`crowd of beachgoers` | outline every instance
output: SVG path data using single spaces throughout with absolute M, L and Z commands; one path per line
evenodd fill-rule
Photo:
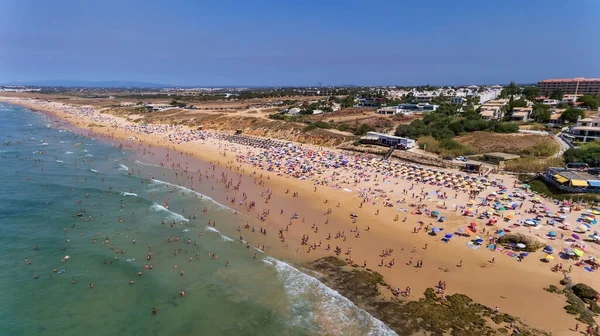
M 459 244 L 471 250 L 486 249 L 495 253 L 489 262 L 494 264 L 497 258 L 510 258 L 517 262 L 532 259 L 547 264 L 549 270 L 568 274 L 572 272 L 593 273 L 599 266 L 596 260 L 600 238 L 600 229 L 595 228 L 600 209 L 574 202 L 549 200 L 533 192 L 528 184 L 518 182 L 514 176 L 502 174 L 467 173 L 456 170 L 422 166 L 393 159 L 385 160 L 378 156 L 244 135 L 195 129 L 180 125 L 148 124 L 98 112 L 91 108 L 67 105 L 55 102 L 36 101 L 35 105 L 40 109 L 54 110 L 66 115 L 126 131 L 134 141 L 138 136 L 150 135 L 161 138 L 171 145 L 199 143 L 211 145 L 220 152 L 233 155 L 237 166 L 253 167 L 257 172 L 296 179 L 310 185 L 315 191 L 323 189 L 356 197 L 360 202 L 359 208 L 371 207 L 377 216 L 383 209 L 395 211 L 390 218 L 379 217 L 381 221 L 404 223 L 408 221 L 414 234 L 426 234 L 432 237 L 431 243 Z M 353 260 L 352 248 L 332 247 L 331 232 L 325 243 L 309 239 L 307 234 L 302 235 L 301 248 L 310 252 L 319 249 L 340 255 L 344 252 L 347 261 L 367 267 L 367 260 Z M 345 242 L 347 238 L 358 238 L 378 223 L 374 221 L 367 225 L 357 226 L 348 233 L 344 231 L 335 233 L 335 238 Z M 378 266 L 393 267 L 396 263 L 393 246 L 384 246 L 382 251 L 377 253 L 381 260 Z M 504 241 L 502 237 L 517 233 L 530 238 L 524 242 Z M 329 211 L 325 213 L 325 225 L 331 209 L 342 206 L 333 198 L 324 200 Z M 409 286 L 406 290 L 389 288 L 394 295 L 411 295 Z M 343 209 L 355 224 L 358 217 L 352 209 Z M 283 242 L 289 225 L 279 231 L 279 236 Z M 257 219 L 265 219 L 273 209 L 268 208 Z M 463 261 L 457 253 L 456 265 L 462 268 Z M 318 232 L 319 224 L 313 223 L 310 232 Z M 416 260 L 416 265 L 422 269 L 424 260 Z M 303 214 L 294 213 L 292 219 L 302 218 Z M 533 252 L 532 244 L 539 245 L 538 251 Z M 272 195 L 266 190 L 266 203 Z M 445 283 L 437 288 L 442 294 Z M 32 103 L 14 99 L 14 103 Z M 407 264 L 414 265 L 412 256 Z

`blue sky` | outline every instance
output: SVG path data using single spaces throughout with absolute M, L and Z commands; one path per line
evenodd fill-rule
M 272 1 L 132 0 L 72 1 L 0 0 L 0 83 L 67 79 L 97 81 L 120 80 L 151 82 L 178 85 L 315 85 L 320 82 L 324 85 L 354 84 L 359 85 L 483 84 L 506 83 L 510 81 L 531 82 L 550 77 L 600 76 L 600 27 L 597 23 L 600 7 L 599 0 L 508 0 L 498 1 L 476 0 L 373 1 L 335 0 Z

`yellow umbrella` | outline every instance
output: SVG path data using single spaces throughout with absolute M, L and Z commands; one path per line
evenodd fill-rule
M 545 259 L 549 260 L 553 260 L 555 258 L 551 255 L 546 255 Z

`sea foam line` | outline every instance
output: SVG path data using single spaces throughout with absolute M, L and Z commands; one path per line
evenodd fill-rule
M 125 192 L 121 192 L 120 195 L 125 196 L 132 196 L 136 197 L 139 196 L 135 193 Z
M 160 166 L 158 165 L 153 164 L 149 163 L 142 162 L 138 160 L 134 161 L 138 164 L 149 166 L 160 168 Z
M 125 165 L 121 164 L 119 164 L 119 168 L 120 167 L 118 170 L 128 171 L 129 169 L 130 168 Z
M 212 227 L 208 226 L 205 230 L 214 232 L 219 234 L 221 237 L 223 241 L 231 242 L 235 241 L 233 239 L 227 236 L 220 233 L 220 231 Z
M 184 191 L 195 194 L 201 198 L 212 202 L 220 206 L 220 207 L 232 210 L 232 209 L 216 201 L 210 197 L 203 194 L 190 189 L 186 187 L 174 184 L 156 179 L 153 179 L 152 182 L 154 183 L 166 185 L 173 187 L 178 188 Z
M 169 210 L 163 206 L 158 204 L 154 203 L 151 208 L 151 210 L 158 212 L 165 212 L 169 214 L 167 218 L 172 219 L 178 221 L 187 221 L 189 220 L 182 215 Z
M 302 272 L 290 265 L 280 260 L 270 257 L 265 257 L 263 261 L 274 266 L 281 281 L 290 299 L 292 310 L 296 323 L 304 325 L 313 323 L 315 317 L 329 319 L 327 325 L 329 330 L 323 330 L 328 334 L 348 334 L 352 329 L 356 334 L 377 336 L 398 335 L 381 321 L 372 316 L 364 310 L 358 307 L 351 301 L 334 290 L 328 287 L 316 278 Z M 307 310 L 307 305 L 314 301 L 317 306 Z M 361 330 L 357 331 L 353 325 L 358 324 Z M 305 297 L 311 297 L 308 303 Z

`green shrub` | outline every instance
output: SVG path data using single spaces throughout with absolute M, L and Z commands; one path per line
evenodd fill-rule
M 595 300 L 598 294 L 598 293 L 595 289 L 588 285 L 583 283 L 579 283 L 571 287 L 574 294 L 578 297 L 585 301 L 588 300 Z

